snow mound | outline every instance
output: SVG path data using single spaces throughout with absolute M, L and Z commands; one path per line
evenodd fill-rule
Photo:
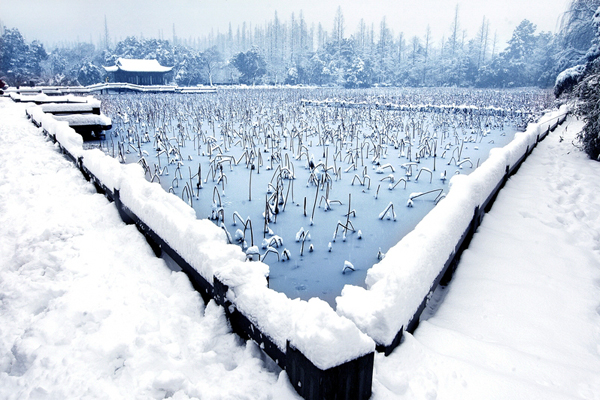
M 325 370 L 342 364 L 372 352 L 375 350 L 375 344 L 368 336 L 358 330 L 350 320 L 337 316 L 331 307 L 321 299 L 311 298 L 304 307 L 304 311 L 294 323 L 290 340 L 290 344 L 299 350 L 319 368 Z

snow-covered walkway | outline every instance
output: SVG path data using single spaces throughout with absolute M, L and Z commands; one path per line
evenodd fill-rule
M 457 271 L 436 314 L 420 324 L 414 335 L 407 334 L 404 342 L 388 359 L 380 356 L 376 359 L 375 398 L 401 397 L 412 398 L 499 399 L 554 399 L 571 398 L 600 399 L 600 163 L 589 160 L 571 143 L 583 124 L 572 117 L 540 143 L 515 176 L 510 179 L 463 255 Z
M 278 374 L 253 343 L 247 344 L 231 333 L 222 309 L 213 303 L 206 307 L 183 273 L 170 271 L 162 260 L 157 258 L 134 226 L 127 226 L 121 220 L 114 206 L 85 181 L 80 173 L 25 117 L 25 107 L 3 98 L 0 102 L 0 399 L 50 398 L 55 399 L 89 398 L 124 399 L 162 398 L 176 394 L 173 398 L 232 399 L 277 398 L 280 390 L 288 392 L 287 379 L 278 380 Z
M 158 398 L 287 399 L 296 397 L 286 380 L 252 343 L 245 343 L 230 332 L 222 310 L 212 303 L 205 307 L 183 274 L 170 271 L 152 252 L 136 228 L 122 223 L 114 206 L 95 190 L 37 129 L 25 119 L 23 106 L 0 98 L 0 399 L 55 398 Z M 600 398 L 600 163 L 590 161 L 570 143 L 582 124 L 571 119 L 541 143 L 501 193 L 465 254 L 436 314 L 421 323 L 414 335 L 406 334 L 403 344 L 389 357 L 376 355 L 373 399 L 491 399 L 525 399 Z

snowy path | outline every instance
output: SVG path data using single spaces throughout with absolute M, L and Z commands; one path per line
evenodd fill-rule
M 171 272 L 160 259 L 156 258 L 136 228 L 122 223 L 115 207 L 83 179 L 79 171 L 59 153 L 25 117 L 24 106 L 0 98 L 0 399 L 53 398 L 105 398 L 109 399 L 160 398 L 176 394 L 175 398 L 197 397 L 204 399 L 227 398 L 244 399 L 279 398 L 278 392 L 289 392 L 286 379 L 279 381 L 277 371 L 269 371 L 270 361 L 265 362 L 255 344 L 246 344 L 230 332 L 222 309 L 211 303 L 206 307 L 183 273 Z
M 413 336 L 408 333 L 403 344 L 388 358 L 377 356 L 374 389 L 376 399 L 390 398 L 525 399 L 600 398 L 600 202 L 600 163 L 589 160 L 570 143 L 583 124 L 571 118 L 542 142 L 502 191 L 462 259 L 444 300 L 436 314 L 422 323 Z
M 222 311 L 212 303 L 206 308 L 183 274 L 171 272 L 151 251 L 135 227 L 123 225 L 113 205 L 95 191 L 24 116 L 23 106 L 0 98 L 0 399 L 52 398 L 164 398 L 283 399 L 296 398 L 284 375 L 279 375 L 253 344 L 246 344 L 230 332 Z M 600 202 L 600 163 L 590 161 L 570 144 L 581 124 L 572 120 L 542 142 L 501 193 L 464 256 L 438 312 L 418 328 L 390 357 L 376 356 L 373 399 L 525 399 L 600 398 Z

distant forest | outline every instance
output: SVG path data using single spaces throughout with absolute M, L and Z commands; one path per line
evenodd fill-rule
M 508 43 L 499 43 L 488 20 L 484 17 L 477 32 L 470 38 L 462 28 L 458 5 L 444 37 L 433 38 L 428 26 L 424 36 L 405 37 L 403 33 L 395 33 L 384 17 L 377 26 L 363 22 L 351 33 L 345 23 L 342 9 L 338 8 L 330 31 L 325 30 L 321 24 L 308 26 L 302 14 L 292 14 L 285 21 L 276 15 L 265 24 L 252 27 L 247 23 L 225 32 L 194 39 L 180 39 L 174 33 L 171 40 L 136 37 L 129 37 L 117 42 L 111 40 L 107 23 L 102 44 L 78 43 L 49 50 L 38 40 L 27 43 L 17 28 L 0 27 L 0 77 L 9 84 L 86 85 L 105 81 L 104 66 L 113 65 L 118 57 L 156 59 L 164 66 L 174 66 L 172 78 L 175 84 L 185 86 L 203 84 L 280 84 L 329 86 L 356 88 L 380 86 L 421 87 L 441 86 L 506 88 L 527 86 L 552 87 L 561 71 L 583 63 L 587 52 L 596 36 L 594 14 L 600 5 L 600 0 L 574 0 L 564 15 L 559 33 L 538 32 L 535 25 L 525 19 L 515 28 Z

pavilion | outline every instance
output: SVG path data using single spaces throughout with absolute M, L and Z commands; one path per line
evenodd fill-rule
M 169 67 L 161 66 L 156 59 L 132 59 L 118 58 L 114 66 L 104 67 L 107 72 L 112 75 L 109 80 L 112 82 L 118 82 L 129 83 L 139 85 L 164 85 L 168 83 L 167 75 L 172 71 L 173 67 Z

